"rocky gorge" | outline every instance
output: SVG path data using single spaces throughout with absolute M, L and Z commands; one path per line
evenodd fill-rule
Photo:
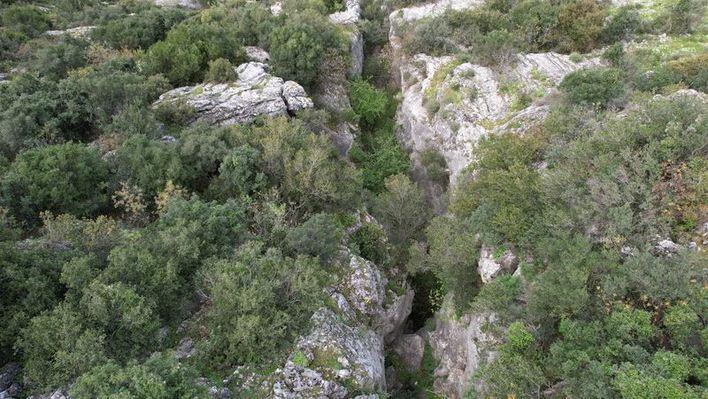
M 55 271 L 64 287 L 53 289 L 93 313 L 92 324 L 108 320 L 112 334 L 85 334 L 70 346 L 90 349 L 137 325 L 147 327 L 176 372 L 195 365 L 196 384 L 213 399 L 268 398 L 280 399 L 493 398 L 486 375 L 502 380 L 519 366 L 522 384 L 503 386 L 511 392 L 535 392 L 537 398 L 584 397 L 578 380 L 597 389 L 592 398 L 638 399 L 631 377 L 649 386 L 674 379 L 698 393 L 705 351 L 690 349 L 705 336 L 705 317 L 688 309 L 686 297 L 706 287 L 701 257 L 708 238 L 702 169 L 705 146 L 685 144 L 705 130 L 706 94 L 692 87 L 706 74 L 683 58 L 705 57 L 688 33 L 676 40 L 651 34 L 573 51 L 544 49 L 495 51 L 493 63 L 480 57 L 457 36 L 441 40 L 455 50 L 419 52 L 409 43 L 419 27 L 455 12 L 473 12 L 488 3 L 480 0 L 440 0 L 422 3 L 345 1 L 341 4 L 309 5 L 301 20 L 327 22 L 344 49 L 322 48 L 316 78 L 309 85 L 289 76 L 263 37 L 241 48 L 221 80 L 170 84 L 161 73 L 154 79 L 150 101 L 134 102 L 148 111 L 124 110 L 94 124 L 112 132 L 101 155 L 107 169 L 126 180 L 109 197 L 126 225 L 119 240 L 129 249 L 150 241 L 149 249 L 134 255 L 104 243 L 120 228 L 90 224 L 88 216 L 58 225 L 51 212 L 40 214 L 44 227 L 33 227 L 47 238 L 19 242 L 63 254 L 79 252 L 83 258 Z M 307 309 L 306 319 L 291 337 L 287 326 L 273 324 L 282 345 L 276 362 L 267 367 L 232 356 L 244 346 L 260 344 L 270 325 L 251 313 L 231 326 L 213 315 L 218 295 L 239 301 L 241 309 L 275 308 L 294 320 L 291 309 Z M 406 156 L 407 185 L 385 176 L 376 190 L 339 194 L 334 187 L 361 179 L 360 166 L 378 142 L 372 138 L 389 127 Z M 0 399 L 72 399 L 76 375 L 28 397 L 21 363 L 9 362 L 0 371 Z M 113 279 L 142 278 L 141 262 L 157 265 L 160 272 L 134 290 L 166 290 L 168 284 L 186 284 L 180 293 L 189 298 L 173 309 L 159 300 L 142 300 Z M 92 56 L 139 70 L 148 64 L 102 55 L 92 38 L 93 24 L 58 30 L 42 30 L 53 40 L 86 40 Z M 372 113 L 385 120 L 376 123 L 357 113 L 352 83 L 383 78 L 388 85 L 372 89 L 385 98 Z M 196 21 L 219 21 L 206 1 L 154 0 L 156 7 L 198 14 Z M 291 5 L 276 1 L 263 10 L 249 9 L 243 13 L 266 25 L 271 17 L 287 22 Z M 142 152 L 136 158 L 166 160 L 171 176 L 151 167 L 122 166 L 134 160 L 119 146 L 122 139 Z M 578 87 L 604 99 L 569 104 L 568 76 L 580 76 Z M 259 265 L 278 261 L 290 268 L 280 275 L 251 280 Z M 135 367 L 159 356 L 144 347 L 133 360 L 107 361 L 110 367 Z M 137 305 L 178 313 L 169 323 L 152 319 Z M 313 295 L 298 293 L 299 285 L 316 288 L 322 299 L 314 308 L 304 306 Z M 135 307 L 126 317 L 108 294 L 128 298 Z M 160 132 L 132 142 L 120 135 L 131 129 Z M 91 297 L 76 288 L 95 278 L 102 292 Z M 276 293 L 252 301 L 243 293 L 263 286 Z M 151 115 L 178 114 L 184 126 L 159 122 Z M 623 78 L 635 87 L 653 86 L 638 94 L 617 89 Z M 621 7 L 645 6 L 621 2 L 604 16 L 607 27 Z M 420 220 L 408 213 L 422 188 Z M 235 329 L 227 346 L 213 337 L 227 328 Z M 257 249 L 259 256 L 239 258 L 238 246 Z M 610 341 L 606 352 L 593 352 L 597 337 Z M 583 72 L 610 70 L 610 78 L 584 77 Z M 64 347 L 47 364 L 64 368 L 63 357 Z M 693 355 L 690 361 L 666 353 L 677 348 Z M 202 224 L 226 249 L 203 238 Z M 312 28 L 285 43 L 311 40 Z M 666 274 L 669 288 L 654 287 L 652 281 Z M 260 330 L 248 335 L 237 329 L 250 322 Z M 303 266 L 308 260 L 321 267 L 322 277 Z M 203 364 L 211 349 L 218 371 Z M 88 66 L 70 75 L 73 80 L 90 73 Z M 128 271 L 113 272 L 110 266 L 123 261 Z M 687 158 L 674 164 L 666 154 L 678 153 Z M 124 122 L 131 111 L 145 124 Z M 635 153 L 646 145 L 657 159 Z M 576 368 L 588 371 L 590 383 L 574 373 Z M 219 211 L 202 216 L 207 203 Z M 191 193 L 172 180 L 197 187 Z M 545 150 L 533 140 L 540 130 Z M 485 19 L 494 13 L 455 18 Z M 652 184 L 642 185 L 648 174 L 657 177 Z M 383 32 L 374 46 L 365 40 Z M 560 355 L 565 351 L 579 354 L 570 360 Z M 595 88 L 595 78 L 612 87 Z M 188 166 L 176 172 L 180 156 Z M 0 168 L 11 164 L 0 153 Z M 197 182 L 199 172 L 213 180 Z M 385 113 L 385 104 L 393 104 L 395 112 Z M 166 230 L 147 230 L 150 222 Z M 607 318 L 600 322 L 589 320 L 597 314 Z M 24 337 L 16 349 L 33 341 Z M 73 113 L 60 122 L 71 125 Z M 197 243 L 183 245 L 185 235 Z M 72 313 L 61 322 L 72 325 Z M 291 153 L 275 151 L 292 145 Z M 549 118 L 558 125 L 544 127 Z

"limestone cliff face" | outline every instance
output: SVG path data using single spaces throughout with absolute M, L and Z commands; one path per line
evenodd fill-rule
M 445 158 L 453 185 L 462 170 L 474 159 L 473 148 L 482 137 L 506 128 L 524 128 L 543 118 L 548 112 L 543 99 L 554 92 L 554 87 L 571 71 L 600 64 L 597 57 L 587 57 L 581 62 L 572 62 L 569 56 L 555 53 L 517 54 L 509 63 L 493 68 L 461 61 L 451 56 L 435 57 L 424 54 L 417 54 L 410 57 L 403 53 L 400 35 L 404 27 L 418 20 L 442 14 L 446 9 L 461 10 L 476 7 L 483 2 L 476 0 L 440 0 L 440 1 L 394 11 L 390 16 L 390 30 L 389 37 L 393 55 L 393 78 L 400 83 L 401 101 L 397 115 L 400 139 L 411 155 L 411 159 L 415 168 L 421 168 L 420 155 L 425 149 L 432 149 L 438 152 Z
M 435 200 L 442 190 L 428 179 L 421 155 L 427 150 L 434 150 L 444 157 L 449 172 L 450 186 L 454 187 L 460 174 L 475 158 L 475 146 L 483 137 L 505 131 L 511 131 L 521 134 L 545 118 L 549 111 L 548 102 L 565 76 L 578 69 L 600 65 L 599 58 L 593 54 L 582 57 L 582 61 L 574 62 L 569 56 L 556 53 L 517 54 L 493 68 L 461 60 L 453 56 L 436 57 L 425 54 L 404 54 L 401 36 L 404 31 L 421 19 L 437 16 L 449 9 L 458 10 L 470 9 L 484 3 L 480 0 L 442 0 L 395 11 L 389 15 L 390 27 L 389 38 L 393 56 L 393 77 L 400 85 L 400 101 L 397 115 L 398 137 L 409 153 L 414 170 L 414 176 L 425 189 L 440 213 L 445 209 Z M 494 314 L 469 312 L 461 316 L 456 316 L 450 302 L 435 315 L 435 329 L 418 332 L 417 336 L 428 342 L 438 366 L 434 374 L 436 391 L 450 398 L 462 398 L 468 389 L 481 390 L 481 386 L 470 386 L 471 377 L 480 367 L 494 359 L 503 331 L 498 331 L 498 320 Z M 480 252 L 478 271 L 484 284 L 504 273 L 514 273 L 519 260 L 508 250 L 496 258 L 494 248 L 483 246 Z M 420 348 L 419 340 L 409 337 L 405 341 L 413 344 L 405 346 L 400 339 L 395 347 L 401 358 L 417 359 Z

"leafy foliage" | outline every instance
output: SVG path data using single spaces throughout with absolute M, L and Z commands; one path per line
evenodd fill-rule
M 46 210 L 56 213 L 71 213 L 81 216 L 89 216 L 104 208 L 108 199 L 107 194 L 109 186 L 109 168 L 96 151 L 80 144 L 66 144 L 46 147 L 21 153 L 8 169 L 1 182 L 3 204 L 9 208 L 15 217 L 31 225 L 38 223 L 39 212 Z

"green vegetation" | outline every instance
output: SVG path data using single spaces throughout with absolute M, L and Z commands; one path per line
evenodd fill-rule
M 402 149 L 395 135 L 393 119 L 396 111 L 396 104 L 389 95 L 365 81 L 358 80 L 350 84 L 350 95 L 354 113 L 358 117 L 362 131 L 350 152 L 351 159 L 361 167 L 364 187 L 376 193 L 384 191 L 384 182 L 387 177 L 409 171 L 410 167 L 408 155 Z
M 522 131 L 495 131 L 476 142 L 473 162 L 450 183 L 449 168 L 437 142 L 425 143 L 415 171 L 399 141 L 397 70 L 387 42 L 389 12 L 416 1 L 361 1 L 365 58 L 362 77 L 329 85 L 327 65 L 350 65 L 350 28 L 333 24 L 327 14 L 345 9 L 340 0 L 286 0 L 279 16 L 265 3 L 239 0 L 203 1 L 203 10 L 161 8 L 144 1 L 61 0 L 45 2 L 3 0 L 0 4 L 0 313 L 0 366 L 14 361 L 21 365 L 22 398 L 64 388 L 74 398 L 207 399 L 210 385 L 234 387 L 253 370 L 256 383 L 233 397 L 264 397 L 259 384 L 290 358 L 297 366 L 359 373 L 330 348 L 315 349 L 312 361 L 293 347 L 318 309 L 334 306 L 329 289 L 342 286 L 342 263 L 347 250 L 377 264 L 387 291 L 402 295 L 407 283 L 416 293 L 405 332 L 434 330 L 432 315 L 442 307 L 445 317 L 492 313 L 494 322 L 479 329 L 499 341 L 479 348 L 498 353 L 472 376 L 470 397 L 489 398 L 562 397 L 575 398 L 704 398 L 708 384 L 704 227 L 707 219 L 708 127 L 705 93 L 708 84 L 705 3 L 698 0 L 665 0 L 620 7 L 597 0 L 489 0 L 479 6 L 417 21 L 401 30 L 405 52 L 455 56 L 435 73 L 422 99 L 430 114 L 450 112 L 450 105 L 484 93 L 446 79 L 468 61 L 494 67 L 491 72 L 502 77 L 499 92 L 512 98 L 511 111 L 542 104 L 544 119 Z M 234 68 L 245 61 L 245 46 L 257 46 L 269 51 L 272 74 L 301 83 L 316 102 L 316 109 L 224 127 L 194 123 L 196 110 L 184 103 L 152 107 L 159 95 L 178 86 L 193 85 L 192 94 L 200 93 L 207 82 L 228 84 L 237 78 Z M 566 52 L 575 63 L 602 55 L 605 64 L 567 74 L 554 95 L 539 98 L 556 80 L 533 69 L 530 74 L 539 89 L 523 89 L 523 78 L 505 75 L 520 52 Z M 393 353 L 386 358 L 398 373 L 401 397 L 435 397 L 437 360 L 426 342 L 421 368 L 411 373 Z M 499 263 L 511 252 L 521 268 L 483 284 L 478 270 L 481 248 Z M 352 108 L 333 114 L 321 109 L 329 90 L 343 92 Z M 331 134 L 352 131 L 354 140 L 348 155 L 333 146 Z M 89 26 L 86 34 L 50 34 L 46 31 Z M 500 130 L 506 119 L 468 121 Z M 366 392 L 349 378 L 340 379 L 352 395 Z M 194 352 L 184 357 L 182 343 L 192 342 Z M 678 244 L 663 249 L 656 244 L 666 238 Z
M 699 370 L 704 345 L 695 315 L 703 311 L 697 265 L 706 260 L 701 253 L 682 252 L 668 258 L 651 250 L 653 234 L 683 242 L 691 240 L 697 226 L 694 221 L 707 197 L 697 176 L 706 172 L 702 152 L 707 127 L 698 115 L 706 111 L 705 105 L 691 95 L 642 100 L 621 116 L 565 106 L 556 109 L 538 132 L 522 137 L 506 134 L 480 142 L 478 159 L 469 172 L 477 176 L 458 185 L 451 209 L 470 234 L 479 234 L 484 242 L 510 247 L 529 260 L 524 265 L 524 279 L 534 285 L 526 298 L 527 306 L 517 302 L 524 284 L 515 277 L 506 277 L 484 286 L 478 296 L 468 302 L 476 311 L 493 310 L 510 325 L 507 340 L 498 359 L 479 371 L 475 379 L 486 383 L 482 397 L 528 396 L 564 381 L 559 389 L 566 396 L 640 398 L 648 385 L 661 397 L 700 397 L 705 378 Z M 535 326 L 532 335 L 519 329 L 519 322 Z M 620 248 L 632 248 L 634 255 L 621 257 Z M 536 166 L 543 159 L 549 166 L 541 174 Z M 685 173 L 680 185 L 672 186 L 678 173 Z M 440 233 L 428 232 L 430 245 Z M 692 325 L 692 330 L 677 330 L 677 325 Z M 455 294 L 468 292 L 467 288 L 452 289 Z M 574 90 L 584 85 L 566 85 Z

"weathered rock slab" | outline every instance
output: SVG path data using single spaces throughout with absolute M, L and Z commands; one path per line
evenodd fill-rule
M 269 74 L 267 65 L 259 62 L 250 62 L 236 67 L 238 78 L 235 82 L 216 84 L 209 83 L 193 86 L 177 88 L 162 94 L 153 106 L 157 107 L 163 104 L 174 104 L 183 103 L 194 108 L 196 115 L 194 122 L 201 122 L 213 125 L 227 125 L 252 122 L 257 116 L 267 116 L 290 115 L 302 109 L 313 107 L 313 103 L 302 86 L 292 81 L 287 81 Z

